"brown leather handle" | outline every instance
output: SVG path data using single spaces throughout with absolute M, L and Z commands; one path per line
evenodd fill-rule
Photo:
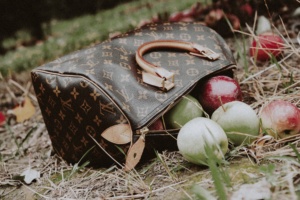
M 145 60 L 142 56 L 147 52 L 151 51 L 154 49 L 160 49 L 164 48 L 178 49 L 188 51 L 192 55 L 201 57 L 212 60 L 215 60 L 219 58 L 219 54 L 218 54 L 207 48 L 198 44 L 187 42 L 176 40 L 156 40 L 154 41 L 148 42 L 141 45 L 138 49 L 136 53 L 136 61 L 142 69 L 144 69 L 142 76 L 143 76 L 143 81 L 148 84 L 158 87 L 162 88 L 164 90 L 169 90 L 174 87 L 174 73 L 171 72 L 161 67 L 155 65 Z

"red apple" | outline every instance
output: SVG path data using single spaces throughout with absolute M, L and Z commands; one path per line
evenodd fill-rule
M 282 53 L 284 45 L 284 42 L 282 38 L 278 35 L 274 33 L 266 32 L 259 35 L 258 34 L 257 40 L 254 39 L 251 46 L 250 51 L 250 56 L 260 61 L 265 61 L 270 59 L 271 55 L 275 56 L 273 57 L 277 57 Z
M 188 22 L 194 21 L 195 14 L 196 16 L 197 14 L 197 10 L 199 5 L 197 4 L 196 4 L 190 8 L 183 11 L 177 12 L 174 13 L 170 15 L 169 20 L 171 22 L 177 22 L 181 21 Z
M 208 114 L 212 114 L 215 110 L 223 104 L 233 101 L 237 100 L 240 101 L 242 100 L 242 93 L 239 85 L 237 81 L 227 76 L 216 76 L 207 80 L 203 83 L 200 84 L 199 93 L 198 92 L 199 97 L 199 101 L 203 108 Z
M 172 16 L 169 17 L 169 21 L 172 22 L 177 22 L 182 21 L 180 20 L 184 17 L 182 12 L 176 12 L 170 15 Z
M 240 7 L 241 12 L 242 12 L 248 15 L 248 16 L 252 16 L 253 14 L 253 10 L 252 6 L 248 3 L 246 3 L 241 6 Z
M 191 17 L 184 17 L 179 21 L 184 22 L 191 22 L 195 21 L 195 19 Z
M 219 9 L 215 9 L 211 10 L 205 17 L 205 20 L 204 21 L 206 25 L 210 27 L 214 27 L 217 22 L 221 20 L 224 16 L 224 14 L 223 10 Z
M 161 118 L 157 119 L 154 123 L 149 126 L 149 130 L 164 130 L 164 126 Z
M 234 30 L 236 30 L 240 29 L 241 25 L 240 24 L 240 20 L 236 15 L 232 14 L 227 14 L 226 17 L 230 22 L 231 25 Z
M 193 18 L 194 14 L 195 14 L 194 10 L 190 9 L 188 9 L 183 11 L 182 10 L 182 14 L 183 18 Z
M 300 110 L 293 104 L 289 102 L 281 100 L 276 100 L 271 102 L 265 106 L 263 108 L 260 115 L 262 126 L 269 135 L 271 135 L 276 138 L 282 138 L 300 133 Z
M 197 3 L 192 6 L 192 7 L 187 9 L 183 11 L 182 12 L 183 16 L 186 17 L 190 17 L 194 18 L 198 16 L 197 15 L 201 14 L 202 10 L 201 8 L 202 6 L 198 1 Z
M 6 119 L 5 115 L 1 112 L 0 113 L 0 126 L 4 125 L 6 120 Z

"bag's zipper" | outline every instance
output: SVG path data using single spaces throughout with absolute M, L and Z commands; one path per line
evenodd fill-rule
M 146 126 L 142 128 L 137 130 L 136 133 L 139 135 L 147 135 L 145 134 L 149 133 L 150 129 L 149 131 L 149 128 Z

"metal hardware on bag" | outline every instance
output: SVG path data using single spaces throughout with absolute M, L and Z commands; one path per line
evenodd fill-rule
M 162 83 L 162 87 L 163 91 L 167 91 L 174 87 L 175 86 L 174 81 L 174 76 L 172 76 L 173 78 L 172 77 L 172 82 L 167 81 L 167 79 L 165 78 L 163 78 Z
M 166 78 L 162 78 L 156 74 L 156 75 L 151 74 L 153 73 L 149 73 L 144 71 L 143 70 L 142 75 L 143 82 L 148 84 L 154 86 L 161 88 L 163 91 L 167 91 L 171 89 L 175 86 L 174 81 L 174 74 L 170 77 Z M 168 79 L 172 79 L 171 81 Z
M 144 127 L 136 131 L 137 134 L 142 135 L 146 135 L 149 131 L 150 130 L 146 127 Z
M 143 59 L 143 54 L 150 50 L 158 48 L 166 48 L 179 49 L 188 51 L 192 55 L 208 59 L 212 61 L 217 60 L 220 56 L 219 54 L 204 46 L 194 43 L 187 42 L 175 40 L 157 40 L 142 44 L 138 49 L 136 53 L 136 61 L 143 70 L 144 68 L 143 76 L 142 78 L 144 83 L 161 88 L 165 91 L 167 91 L 171 89 L 175 86 L 174 81 L 174 73 L 170 72 L 162 67 L 156 66 L 148 62 Z M 168 80 L 172 78 L 172 81 Z
M 204 57 L 214 61 L 215 60 L 216 60 L 221 56 L 217 53 L 216 53 L 210 49 L 206 47 L 204 47 L 198 44 L 194 43 L 191 44 L 193 48 L 199 52 L 200 53 L 190 52 L 190 54 L 195 56 Z
M 162 88 L 163 90 L 167 90 L 167 91 L 174 87 L 174 75 L 175 77 L 174 73 L 170 72 L 169 71 L 164 69 L 165 68 L 157 68 L 156 70 L 155 68 L 155 73 L 160 77 L 162 78 L 162 83 L 161 81 Z M 172 79 L 171 80 L 171 81 L 168 80 Z

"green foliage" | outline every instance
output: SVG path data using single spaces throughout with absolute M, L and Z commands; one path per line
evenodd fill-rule
M 261 166 L 260 169 L 260 171 L 264 174 L 266 178 L 269 183 L 274 184 L 276 182 L 277 176 L 275 174 L 275 168 L 276 170 L 275 164 L 271 163 L 270 164 Z
M 170 13 L 188 8 L 198 1 L 194 0 L 189 0 L 176 2 L 169 0 L 163 1 L 157 0 L 153 1 L 147 0 L 141 0 L 139 1 L 134 1 L 128 4 L 122 4 L 110 10 L 103 10 L 93 15 L 86 15 L 68 20 L 52 20 L 50 24 L 51 35 L 48 35 L 46 40 L 39 42 L 36 46 L 26 47 L 20 46 L 15 50 L 7 53 L 3 56 L 0 57 L 0 73 L 7 75 L 10 73 L 20 72 L 25 70 L 29 70 L 40 65 L 77 50 L 82 49 L 100 42 L 108 38 L 110 33 L 123 32 L 130 30 L 138 26 L 141 21 L 151 19 L 151 17 L 159 13 Z M 13 39 L 9 38 L 3 42 L 8 45 L 12 45 Z M 19 41 L 17 38 L 15 41 Z
M 289 143 L 290 148 L 291 147 L 295 154 L 298 162 L 300 163 L 300 154 L 298 150 L 299 149 L 297 149 L 295 144 Z
M 211 172 L 212 178 L 213 179 L 216 192 L 220 200 L 225 200 L 227 199 L 227 195 L 226 186 L 230 186 L 231 185 L 230 180 L 230 178 L 228 174 L 221 166 L 223 162 L 223 160 L 218 158 L 214 152 L 214 149 L 207 145 L 205 149 L 208 158 L 207 161 L 208 165 Z
M 90 164 L 90 161 L 85 161 L 85 162 L 81 164 L 81 162 L 86 156 L 95 146 L 92 147 L 84 153 L 84 154 L 77 163 L 75 163 L 70 174 L 69 173 L 68 179 L 69 179 L 76 173 L 80 170 L 84 168 Z

